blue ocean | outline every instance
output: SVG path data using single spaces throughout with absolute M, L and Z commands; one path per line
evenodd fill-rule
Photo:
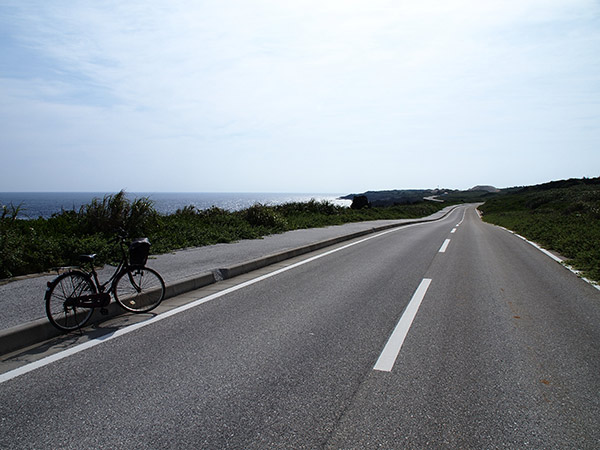
M 305 202 L 313 199 L 319 201 L 325 200 L 336 204 L 349 206 L 351 201 L 338 199 L 341 194 L 309 194 L 287 193 L 145 193 L 128 193 L 127 197 L 131 200 L 137 198 L 146 197 L 153 201 L 155 209 L 162 214 L 172 214 L 178 210 L 190 205 L 202 210 L 215 206 L 230 211 L 242 210 L 258 203 L 269 206 L 291 202 Z M 48 218 L 53 214 L 59 213 L 63 210 L 79 210 L 81 206 L 88 204 L 95 198 L 103 199 L 109 193 L 96 192 L 5 192 L 0 194 L 0 205 L 7 205 L 20 206 L 19 218 L 25 219 Z

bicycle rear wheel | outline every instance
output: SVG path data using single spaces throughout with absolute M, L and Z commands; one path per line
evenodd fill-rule
M 76 271 L 72 271 L 63 274 L 54 279 L 49 286 L 46 292 L 45 298 L 46 302 L 46 314 L 51 324 L 62 331 L 71 331 L 82 328 L 93 314 L 93 309 L 76 306 L 76 298 L 83 295 L 89 295 L 97 293 L 96 287 L 85 273 Z
M 160 304 L 164 297 L 165 291 L 165 285 L 161 276 L 154 270 L 147 267 L 129 267 L 120 274 L 115 281 L 113 289 L 114 297 L 121 307 L 129 311 L 137 313 L 149 312 Z

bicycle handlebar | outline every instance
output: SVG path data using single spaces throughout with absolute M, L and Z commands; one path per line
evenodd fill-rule
M 110 244 L 122 243 L 126 243 L 128 234 L 127 233 L 123 228 L 118 228 L 120 229 L 116 232 L 114 237 L 109 240 Z

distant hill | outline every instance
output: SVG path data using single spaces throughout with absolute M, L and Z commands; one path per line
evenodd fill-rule
M 485 187 L 495 189 L 495 191 L 490 191 L 486 189 L 472 189 L 465 191 L 446 189 L 422 189 L 400 190 L 370 191 L 354 194 L 349 194 L 339 198 L 352 200 L 357 196 L 366 196 L 372 207 L 384 207 L 398 205 L 413 204 L 425 201 L 467 202 L 476 202 L 483 201 L 491 195 L 495 195 L 499 190 L 490 186 Z
M 547 183 L 536 185 L 520 187 L 516 192 L 523 191 L 521 192 L 544 191 L 556 189 L 563 189 L 575 187 L 590 186 L 595 186 L 600 185 L 600 176 L 595 178 L 586 178 L 578 179 L 572 178 L 572 179 L 552 181 Z M 515 187 L 510 189 L 515 190 Z
M 431 189 L 420 190 L 416 189 L 414 190 L 396 190 L 374 191 L 369 191 L 358 194 L 349 194 L 339 198 L 344 199 L 352 200 L 357 196 L 366 196 L 371 205 L 375 207 L 380 207 L 398 205 L 412 204 L 422 202 L 425 197 L 437 196 L 446 191 L 445 190 Z
M 466 190 L 440 189 L 419 189 L 399 190 L 369 191 L 358 194 L 349 194 L 339 198 L 353 200 L 355 196 L 365 195 L 373 207 L 382 207 L 417 203 L 428 200 L 442 200 L 448 202 L 484 202 L 493 198 L 516 193 L 552 190 L 556 189 L 575 188 L 582 189 L 582 186 L 594 186 L 600 184 L 600 178 L 584 178 L 580 179 L 559 180 L 532 186 L 521 186 L 499 189 L 490 185 L 478 185 Z
M 478 185 L 473 187 L 468 191 L 478 191 L 495 192 L 499 192 L 501 191 L 497 188 L 493 186 L 485 185 Z

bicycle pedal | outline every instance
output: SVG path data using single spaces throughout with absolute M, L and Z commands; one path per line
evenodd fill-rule
M 101 314 L 105 316 L 108 315 L 108 309 L 104 308 L 101 308 L 100 311 Z

